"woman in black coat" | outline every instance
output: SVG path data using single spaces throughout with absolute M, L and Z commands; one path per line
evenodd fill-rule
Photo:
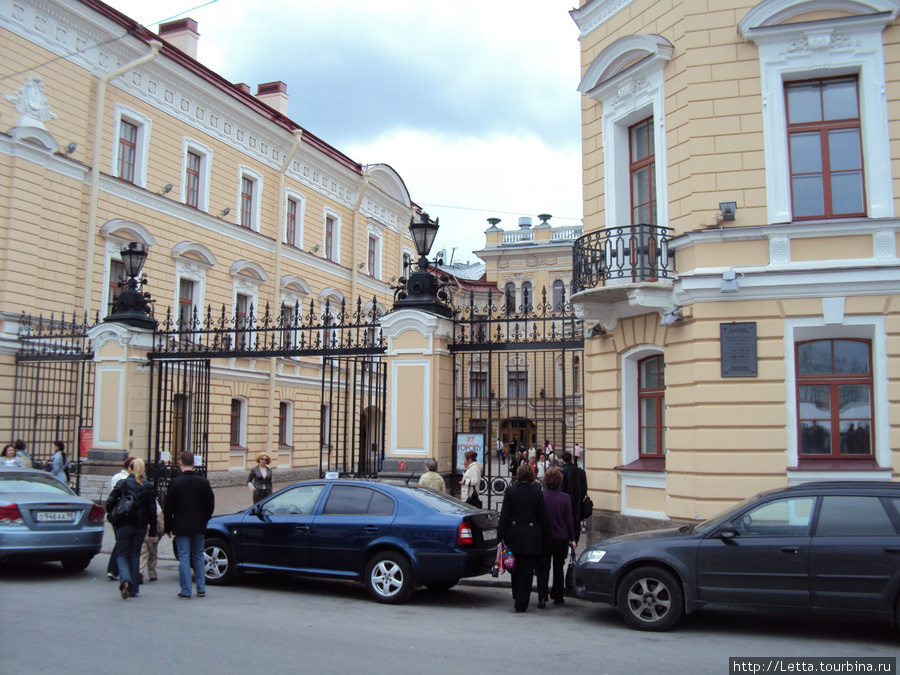
M 534 572 L 539 564 L 543 549 L 549 544 L 550 528 L 542 491 L 534 486 L 535 475 L 529 464 L 523 464 L 518 467 L 516 475 L 517 481 L 509 486 L 505 493 L 500 517 L 498 534 L 506 546 L 512 551 L 515 561 L 515 565 L 512 571 L 512 587 L 516 613 L 525 612 L 529 603 Z
M 107 514 L 111 513 L 120 500 L 130 497 L 135 501 L 134 514 L 114 523 L 121 598 L 138 597 L 140 576 L 140 555 L 142 544 L 149 528 L 151 537 L 157 536 L 156 495 L 153 484 L 145 480 L 145 465 L 142 459 L 134 459 L 126 469 L 129 475 L 118 482 L 110 494 L 106 504 Z

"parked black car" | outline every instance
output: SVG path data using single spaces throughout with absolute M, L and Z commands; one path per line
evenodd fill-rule
M 616 606 L 629 626 L 642 630 L 665 631 L 684 615 L 712 602 L 754 608 L 787 609 L 900 621 L 900 484 L 886 481 L 843 481 L 807 483 L 761 493 L 709 520 L 675 529 L 650 531 L 616 537 L 591 546 L 580 556 L 575 571 L 575 591 L 579 597 Z

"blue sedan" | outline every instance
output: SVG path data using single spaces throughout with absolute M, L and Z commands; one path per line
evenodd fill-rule
M 211 518 L 207 528 L 205 544 L 205 575 L 208 584 L 227 584 L 244 571 L 290 573 L 354 580 L 364 583 L 372 599 L 384 603 L 402 603 L 418 585 L 441 591 L 457 584 L 460 579 L 489 573 L 496 557 L 498 516 L 494 511 L 478 509 L 452 497 L 418 485 L 372 481 L 340 480 L 313 480 L 293 484 L 241 513 Z

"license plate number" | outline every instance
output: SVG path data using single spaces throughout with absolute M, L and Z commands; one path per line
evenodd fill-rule
M 497 538 L 497 529 L 491 529 L 489 530 L 484 530 L 483 535 L 484 541 L 488 541 L 493 540 Z
M 36 522 L 74 522 L 75 518 L 75 512 L 69 511 L 40 511 L 36 513 Z

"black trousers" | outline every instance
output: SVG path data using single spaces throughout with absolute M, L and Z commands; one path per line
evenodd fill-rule
M 555 600 L 563 599 L 565 594 L 565 567 L 569 549 L 569 542 L 565 540 L 551 540 L 550 546 L 541 557 L 541 562 L 538 572 L 538 590 L 539 600 L 545 600 L 550 597 Z M 548 593 L 551 568 L 553 573 L 552 591 Z
M 535 571 L 540 564 L 540 555 L 535 555 L 523 554 L 513 551 L 515 562 L 515 566 L 512 572 L 512 586 L 515 610 L 526 610 L 529 604 L 532 587 L 532 583 Z

